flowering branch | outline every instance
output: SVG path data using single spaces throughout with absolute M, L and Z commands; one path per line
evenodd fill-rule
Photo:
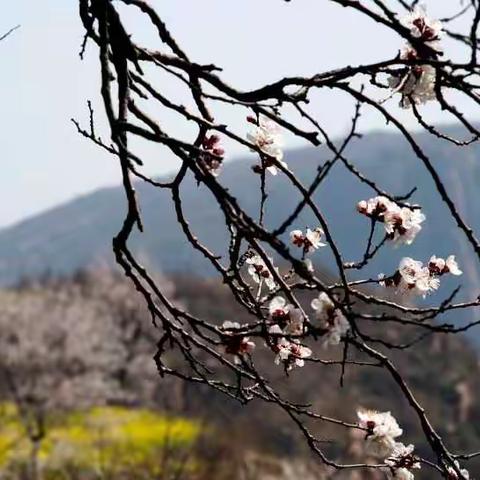
M 391 194 L 363 173 L 349 157 L 349 146 L 362 137 L 358 132 L 363 109 L 377 112 L 402 135 L 432 180 L 438 194 L 480 261 L 480 242 L 455 205 L 433 163 L 403 123 L 390 101 L 395 97 L 427 133 L 461 148 L 480 139 L 480 133 L 444 92 L 449 88 L 479 105 L 477 52 L 480 45 L 477 38 L 480 7 L 472 2 L 441 21 L 431 19 L 416 1 L 397 0 L 400 13 L 384 1 L 329 0 L 364 16 L 399 36 L 400 53 L 379 62 L 320 72 L 310 77 L 287 77 L 245 92 L 223 81 L 220 67 L 196 63 L 182 48 L 158 13 L 144 0 L 118 0 L 139 10 L 158 33 L 158 48 L 154 50 L 135 44 L 112 0 L 78 0 L 87 39 L 98 46 L 101 71 L 101 93 L 111 132 L 111 145 L 105 144 L 95 133 L 91 108 L 89 131 L 74 122 L 79 133 L 119 158 L 127 204 L 125 221 L 112 243 L 116 259 L 145 300 L 155 324 L 163 331 L 155 358 L 159 373 L 208 386 L 244 404 L 259 398 L 284 410 L 300 430 L 312 451 L 332 469 L 381 469 L 391 478 L 411 480 L 421 465 L 449 479 L 468 478 L 468 472 L 457 462 L 476 456 L 452 452 L 390 357 L 390 352 L 408 349 L 430 334 L 458 333 L 479 324 L 476 320 L 461 328 L 437 321 L 440 315 L 459 309 L 477 309 L 479 300 L 453 304 L 458 289 L 436 307 L 418 307 L 412 302 L 440 289 L 440 278 L 446 275 L 462 275 L 453 254 L 444 259 L 433 255 L 426 265 L 409 257 L 401 258 L 398 269 L 388 277 L 352 279 L 351 270 L 362 273 L 367 266 L 373 267 L 377 252 L 401 244 L 411 248 L 428 220 L 420 205 L 407 203 L 416 191 L 415 187 L 405 195 Z M 144 231 L 133 177 L 170 193 L 173 211 L 191 249 L 210 263 L 250 321 L 243 323 L 226 319 L 223 323 L 199 317 L 173 303 L 131 251 L 128 241 L 135 230 Z M 271 371 L 262 360 L 266 355 L 289 377 L 294 369 L 341 365 L 341 385 L 348 368 L 380 368 L 395 384 L 417 418 L 434 460 L 420 457 L 413 446 L 398 441 L 403 431 L 391 413 L 359 410 L 357 422 L 327 416 L 290 400 L 271 380 Z M 346 259 L 331 226 L 335 223 L 312 198 L 336 165 L 372 191 L 372 198 L 358 201 L 357 212 L 369 219 L 367 241 L 360 261 Z M 181 186 L 190 175 L 209 193 L 223 219 L 229 239 L 223 251 L 217 252 L 197 238 L 184 203 Z M 222 166 L 228 156 L 227 139 L 254 153 L 258 160 L 251 169 L 252 181 L 259 177 L 258 221 L 222 182 Z M 366 453 L 376 461 L 353 464 L 332 461 L 322 448 L 322 442 L 308 426 L 308 419 L 360 431 L 365 436 Z M 312 92 L 324 89 L 339 91 L 355 102 L 351 128 L 338 147 L 324 125 L 307 110 Z M 141 172 L 142 161 L 128 142 L 136 137 L 164 147 L 179 160 L 179 167 L 171 181 L 160 183 Z M 321 145 L 332 156 L 317 167 L 317 172 L 306 185 L 298 177 L 284 150 L 283 134 L 288 132 L 314 146 Z M 282 176 L 300 196 L 300 200 L 275 229 L 267 226 L 268 186 Z M 440 132 L 422 117 L 421 106 L 434 101 L 459 121 L 473 138 L 462 142 Z M 197 127 L 193 138 L 178 138 L 167 133 L 167 126 L 146 112 L 145 103 L 165 108 Z M 147 73 L 156 68 L 188 88 L 194 108 L 189 108 L 168 97 Z M 245 125 L 228 125 L 215 119 L 214 105 L 225 104 L 245 113 Z M 445 36 L 470 49 L 470 61 L 461 64 L 449 59 L 442 42 Z M 330 280 L 316 272 L 312 257 L 321 261 L 332 254 L 337 269 Z M 470 31 L 462 35 L 452 32 L 443 25 L 473 13 Z M 407 331 L 407 340 L 391 340 L 385 328 L 392 323 Z M 373 336 L 365 324 L 380 321 L 385 327 Z M 311 212 L 316 224 L 304 225 L 299 222 L 305 211 Z M 183 361 L 169 364 L 174 350 Z M 376 242 L 377 229 L 382 230 L 382 239 Z M 366 290 L 365 285 L 377 285 L 374 290 Z M 421 334 L 409 339 L 412 330 Z

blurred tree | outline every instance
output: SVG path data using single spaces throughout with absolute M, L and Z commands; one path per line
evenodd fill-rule
M 144 405 L 152 402 L 158 377 L 152 357 L 154 352 L 153 326 L 144 321 L 148 313 L 126 281 L 106 269 L 80 272 L 74 281 L 62 284 L 62 280 L 49 280 L 49 289 L 36 285 L 24 285 L 19 291 L 5 291 L 0 293 L 0 301 L 3 307 L 0 316 L 0 341 L 2 348 L 0 359 L 0 392 L 15 405 L 30 443 L 29 478 L 38 479 L 38 458 L 42 443 L 46 439 L 49 414 L 103 404 Z M 173 293 L 173 285 L 159 276 L 158 281 Z

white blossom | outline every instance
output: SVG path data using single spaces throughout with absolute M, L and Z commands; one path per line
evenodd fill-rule
M 409 257 L 404 257 L 401 261 L 399 265 L 399 272 L 404 282 L 409 285 L 414 285 L 417 279 L 422 276 L 425 269 L 422 262 L 414 260 Z
M 299 367 L 303 367 L 305 363 L 303 359 L 306 358 L 310 357 L 312 353 L 311 349 L 299 343 L 293 342 L 290 347 L 291 353 L 291 354 L 295 359 L 294 364 Z
M 429 259 L 428 267 L 432 274 L 439 275 L 439 276 L 448 273 L 457 276 L 463 273 L 459 268 L 458 264 L 455 259 L 455 255 L 450 255 L 446 260 L 442 258 L 437 257 L 434 255 Z
M 222 323 L 222 328 L 225 330 L 237 330 L 241 328 L 240 324 L 238 322 L 234 322 L 227 320 Z
M 288 315 L 289 310 L 289 306 L 284 298 L 280 296 L 276 296 L 270 301 L 269 308 L 269 313 L 272 318 L 284 317 Z
M 439 20 L 434 19 L 430 19 L 427 15 L 425 7 L 421 6 L 416 6 L 413 10 L 402 19 L 402 25 L 409 29 L 413 37 L 423 40 L 424 43 L 432 48 L 436 49 L 437 51 L 441 51 L 438 42 L 441 38 L 442 24 Z
M 416 281 L 414 289 L 413 288 L 414 293 L 425 298 L 429 294 L 433 292 L 438 289 L 440 285 L 440 281 L 438 278 L 434 277 L 429 274 L 423 269 L 420 277 Z
M 446 261 L 442 258 L 437 257 L 434 255 L 430 258 L 429 263 L 429 268 L 432 270 L 438 271 L 440 273 L 444 271 L 446 265 Z
M 462 275 L 463 272 L 460 269 L 455 259 L 455 255 L 450 255 L 447 259 L 445 263 L 446 263 L 446 268 L 448 269 L 448 273 L 449 273 L 456 276 Z
M 275 364 L 279 364 L 282 362 L 287 362 L 290 356 L 290 347 L 291 343 L 286 338 L 282 337 L 277 341 L 276 346 L 276 350 L 277 354 L 275 358 Z
M 325 292 L 321 292 L 318 297 L 311 302 L 311 306 L 315 313 L 315 318 L 320 322 L 320 326 L 326 330 L 326 332 L 323 337 L 324 345 L 326 346 L 339 344 L 342 338 L 350 329 L 350 324 L 343 314 L 340 309 L 336 308 L 333 301 Z
M 387 198 L 383 196 L 379 196 L 371 198 L 367 201 L 363 200 L 363 201 L 358 202 L 357 207 L 358 212 L 370 217 L 381 218 L 386 211 L 391 208 L 392 202 Z
M 400 468 L 393 470 L 393 474 L 389 474 L 389 478 L 391 478 L 397 480 L 412 480 L 414 479 L 414 475 L 411 471 L 406 468 Z
M 272 350 L 276 353 L 275 362 L 277 364 L 284 363 L 287 369 L 291 369 L 295 366 L 300 367 L 304 367 L 304 359 L 310 357 L 312 353 L 311 349 L 303 345 L 302 346 L 298 340 L 291 341 L 284 337 L 280 337 L 279 335 L 283 335 L 283 331 L 278 324 L 269 328 L 269 333 L 276 336 L 271 339 L 272 345 Z
M 367 430 L 366 441 L 367 439 L 367 448 L 370 454 L 383 458 L 391 455 L 395 448 L 396 444 L 395 438 L 399 437 L 403 432 L 396 420 L 389 412 L 380 412 L 369 410 L 359 410 L 357 413 L 359 420 L 359 426 Z
M 277 323 L 276 325 L 272 325 L 268 330 L 268 333 L 276 336 L 281 335 L 283 334 L 283 330 L 281 328 Z
M 222 325 L 222 328 L 228 336 L 224 341 L 225 343 L 225 352 L 234 356 L 235 363 L 240 363 L 240 357 L 245 354 L 250 354 L 254 351 L 255 347 L 255 343 L 245 336 L 235 334 L 235 331 L 238 331 L 241 327 L 238 322 L 224 321 Z
M 400 102 L 400 106 L 405 109 L 411 107 L 412 102 L 416 105 L 421 105 L 436 99 L 436 93 L 435 89 L 436 83 L 436 70 L 432 65 L 417 65 L 410 67 L 402 73 L 393 75 L 389 78 L 389 85 L 395 93 L 402 93 L 402 98 Z
M 287 304 L 286 300 L 282 297 L 278 296 L 272 299 L 269 305 L 269 313 L 272 320 L 282 325 L 285 333 L 289 335 L 299 335 L 303 333 L 304 317 L 302 312 L 299 308 L 295 308 L 292 304 Z
M 399 72 L 392 73 L 389 79 L 389 86 L 393 89 L 393 93 L 399 93 L 403 96 L 400 102 L 400 106 L 404 108 L 408 108 L 413 104 L 418 105 L 436 99 L 436 71 L 433 66 L 426 64 L 416 64 L 407 66 Z M 431 19 L 427 16 L 424 7 L 417 7 L 402 20 L 402 24 L 409 29 L 412 36 L 422 41 L 424 45 L 432 49 L 434 52 L 420 52 L 411 45 L 407 45 L 401 50 L 400 59 L 410 61 L 433 57 L 442 52 L 440 41 L 442 29 L 442 25 L 440 21 Z
M 287 325 L 285 329 L 289 335 L 301 335 L 304 331 L 304 316 L 302 312 L 299 308 L 292 308 L 289 312 L 289 317 Z
M 248 354 L 252 353 L 256 346 L 254 342 L 249 340 L 249 337 L 244 337 L 242 338 L 241 347 L 239 353 L 241 354 L 248 353 Z
M 308 258 L 304 260 L 303 263 L 305 267 L 308 272 L 313 273 L 314 271 L 313 262 L 311 261 L 312 260 Z
M 319 226 L 313 230 L 307 228 L 305 237 L 305 241 L 306 247 L 308 252 L 316 250 L 321 247 L 325 246 L 325 243 L 321 242 L 324 232 Z
M 255 121 L 255 128 L 247 134 L 247 139 L 262 151 L 266 156 L 276 160 L 279 163 L 285 167 L 287 167 L 286 163 L 282 161 L 283 157 L 283 141 L 279 127 L 276 123 L 267 117 L 261 115 L 259 118 L 258 123 L 253 119 L 249 119 L 253 124 Z M 268 158 L 264 160 L 267 162 L 267 169 L 272 175 L 276 175 L 278 172 L 277 166 L 268 162 Z
M 335 306 L 333 302 L 327 293 L 321 292 L 318 297 L 312 300 L 311 305 L 312 309 L 315 310 L 315 315 L 316 319 L 322 321 L 326 321 L 332 314 L 335 308 Z
M 384 215 L 385 229 L 390 238 L 396 243 L 403 243 L 409 245 L 413 242 L 417 235 L 422 229 L 421 223 L 422 224 L 426 217 L 419 209 L 411 209 L 407 207 L 400 208 L 398 205 L 394 204 L 395 206 L 388 210 Z
M 390 455 L 385 461 L 385 462 L 390 468 L 388 472 L 391 479 L 412 480 L 414 476 L 411 470 L 416 469 L 420 469 L 421 467 L 417 457 L 413 453 L 415 447 L 411 444 L 407 446 L 400 442 L 396 442 Z
M 290 239 L 292 244 L 303 249 L 305 254 L 308 254 L 313 252 L 321 247 L 327 245 L 321 241 L 324 234 L 324 231 L 319 227 L 313 229 L 307 228 L 305 234 L 300 230 L 294 230 L 290 232 Z
M 304 363 L 304 358 L 310 357 L 312 353 L 311 349 L 299 343 L 295 342 L 290 342 L 290 353 L 294 360 L 295 365 L 299 367 L 303 367 L 305 362 Z
M 294 230 L 290 232 L 290 239 L 293 245 L 300 247 L 303 247 L 304 243 L 304 236 L 302 231 L 300 230 Z
M 373 219 L 384 223 L 384 227 L 388 237 L 397 244 L 411 244 L 422 229 L 421 225 L 424 221 L 426 217 L 418 208 L 413 209 L 407 206 L 401 207 L 394 202 L 383 196 L 377 196 L 366 201 L 362 201 L 357 204 L 357 208 L 358 212 Z
M 408 457 L 411 456 L 414 450 L 414 445 L 410 444 L 407 446 L 401 442 L 397 442 L 394 447 L 392 452 L 389 458 L 384 462 L 388 465 L 395 467 L 399 462 Z M 414 468 L 420 468 L 418 462 L 416 462 Z
M 263 259 L 259 255 L 255 255 L 247 259 L 246 262 L 248 265 L 248 272 L 251 276 L 254 281 L 259 284 L 263 281 L 271 291 L 276 288 L 276 283 L 271 272 L 268 268 Z M 272 264 L 272 261 L 269 257 L 269 259 Z
M 294 341 L 290 341 L 285 338 L 281 338 L 277 344 L 277 355 L 275 359 L 275 363 L 279 364 L 282 362 L 286 364 L 288 369 L 291 369 L 293 366 L 302 367 L 305 365 L 304 358 L 310 357 L 312 353 L 311 349 L 299 343 Z
M 334 346 L 339 344 L 341 340 L 350 329 L 350 325 L 348 321 L 342 313 L 337 309 L 334 316 L 333 320 L 333 324 L 329 326 L 328 332 L 324 336 L 324 345 L 326 346 L 330 345 Z
M 401 260 L 398 271 L 401 278 L 398 286 L 400 291 L 413 293 L 424 297 L 439 288 L 440 282 L 437 277 L 431 275 L 429 268 L 424 266 L 422 262 L 416 261 L 409 257 L 406 257 Z

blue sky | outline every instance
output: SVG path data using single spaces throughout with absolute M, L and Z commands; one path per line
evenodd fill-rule
M 18 24 L 22 27 L 0 45 L 2 68 L 1 84 L 2 124 L 0 139 L 2 147 L 2 173 L 0 180 L 4 208 L 0 209 L 0 227 L 9 225 L 77 196 L 119 182 L 119 169 L 115 160 L 78 135 L 70 121 L 72 116 L 84 122 L 88 121 L 86 103 L 91 98 L 98 114 L 97 129 L 108 139 L 98 96 L 98 71 L 95 47 L 89 46 L 87 59 L 81 63 L 78 54 L 82 38 L 82 29 L 77 14 L 77 0 L 17 0 L 1 7 L 0 33 Z M 194 60 L 223 66 L 224 78 L 242 88 L 252 88 L 288 75 L 309 75 L 332 68 L 393 56 L 400 46 L 398 38 L 358 15 L 324 1 L 300 0 L 288 3 L 278 0 L 152 0 L 176 37 Z M 325 121 L 330 133 L 339 135 L 348 128 L 352 107 L 345 99 L 328 93 L 314 97 L 311 111 Z M 146 172 L 153 174 L 166 173 L 174 167 L 175 161 L 169 156 L 139 144 L 138 149 L 148 157 Z M 155 38 L 135 12 L 130 9 L 123 12 L 137 39 L 155 46 Z M 191 132 L 176 118 L 164 117 L 165 129 L 187 139 Z M 365 130 L 384 128 L 383 120 L 369 114 L 362 125 Z M 223 121 L 239 123 L 242 119 L 227 109 L 219 111 Z M 246 152 L 232 145 L 227 154 L 233 158 Z M 169 82 L 161 85 L 171 94 L 182 96 Z M 288 146 L 298 146 L 300 142 L 292 139 Z M 432 9 L 439 2 L 431 1 Z

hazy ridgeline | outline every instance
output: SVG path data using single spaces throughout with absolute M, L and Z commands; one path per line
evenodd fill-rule
M 122 220 L 124 201 L 121 186 L 97 191 L 27 220 L 15 226 L 0 231 L 0 285 L 12 285 L 22 279 L 49 274 L 70 274 L 93 263 L 114 263 L 110 242 Z M 457 234 L 454 221 L 447 216 L 445 204 L 438 200 L 430 179 L 400 135 L 380 132 L 366 135 L 347 149 L 347 154 L 365 174 L 395 194 L 401 195 L 416 187 L 415 199 L 422 207 L 427 219 L 415 242 L 416 258 L 429 258 L 433 253 L 440 256 L 449 254 L 448 246 L 452 246 L 464 271 L 464 288 L 459 297 L 470 298 L 479 289 L 480 275 L 475 266 L 474 255 L 465 240 Z M 191 250 L 177 221 L 169 192 L 160 191 L 145 183 L 138 183 L 137 190 L 145 225 L 145 233 L 132 238 L 132 249 L 148 259 L 152 266 L 170 274 L 213 276 L 214 270 L 204 258 Z M 356 202 L 370 194 L 368 187 L 355 181 L 337 164 L 313 196 L 328 218 L 336 219 L 331 229 L 346 259 L 359 258 L 362 246 L 354 232 L 363 232 L 365 219 L 355 213 Z M 480 179 L 479 150 L 477 142 L 458 150 L 448 142 L 420 133 L 418 141 L 435 160 L 439 173 L 465 217 L 475 230 L 480 228 L 480 213 L 478 203 L 467 200 L 475 197 Z M 184 210 L 193 230 L 200 240 L 213 251 L 226 255 L 228 233 L 206 189 L 198 185 L 192 176 L 187 176 L 184 191 Z M 226 164 L 220 177 L 247 212 L 254 213 L 259 194 L 256 175 L 249 169 L 255 158 L 245 157 Z M 284 213 L 292 211 L 300 197 L 284 177 L 271 177 L 266 187 L 268 195 L 265 222 L 271 228 L 281 224 Z M 329 158 L 330 152 L 324 147 L 287 151 L 284 156 L 303 182 L 315 175 L 318 167 Z M 392 271 L 403 256 L 412 254 L 407 246 L 394 249 L 381 250 L 365 271 L 368 275 Z M 315 260 L 320 266 L 334 269 L 334 258 L 323 250 Z M 457 311 L 455 315 L 449 315 L 448 320 L 459 326 L 471 319 L 470 312 Z M 297 221 L 299 226 L 311 224 L 314 220 L 310 211 L 304 208 Z M 479 327 L 468 331 L 469 338 L 477 345 L 480 341 Z M 444 130 L 456 138 L 465 135 L 459 127 L 449 127 Z

